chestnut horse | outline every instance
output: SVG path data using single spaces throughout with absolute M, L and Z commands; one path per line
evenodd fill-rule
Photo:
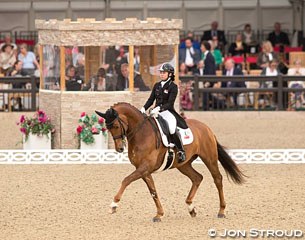
M 128 103 L 118 103 L 103 113 L 96 111 L 98 115 L 106 119 L 106 125 L 113 137 L 116 151 L 123 152 L 125 145 L 125 138 L 127 138 L 128 144 L 128 157 L 136 169 L 122 181 L 121 186 L 110 205 L 111 209 L 111 213 L 115 213 L 124 191 L 129 184 L 141 178 L 144 180 L 156 205 L 157 213 L 153 221 L 161 221 L 164 212 L 151 174 L 160 168 L 163 162 L 167 149 L 164 145 L 157 143 L 160 139 L 160 134 L 156 128 L 156 124 L 151 117 L 144 115 L 136 108 Z M 224 212 L 226 205 L 223 192 L 222 177 L 218 167 L 218 159 L 234 183 L 241 184 L 244 182 L 244 175 L 224 149 L 217 141 L 212 131 L 205 124 L 193 119 L 185 120 L 193 133 L 194 139 L 192 143 L 184 146 L 186 154 L 186 159 L 183 163 L 178 163 L 176 158 L 171 168 L 176 168 L 183 174 L 190 178 L 192 185 L 186 200 L 189 212 L 192 217 L 196 216 L 196 209 L 192 203 L 197 190 L 203 178 L 204 177 L 192 167 L 192 162 L 199 156 L 209 170 L 213 178 L 219 194 L 220 206 L 218 217 L 226 217 Z

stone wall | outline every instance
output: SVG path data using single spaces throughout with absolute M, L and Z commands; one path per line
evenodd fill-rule
M 179 32 L 182 28 L 183 24 L 181 19 L 174 19 L 172 20 L 156 18 L 147 18 L 146 20 L 142 21 L 135 18 L 128 18 L 122 21 L 117 21 L 116 19 L 110 18 L 103 21 L 97 21 L 94 19 L 79 19 L 76 21 L 71 21 L 71 19 L 66 19 L 62 21 L 52 19 L 48 21 L 42 20 L 35 20 L 35 26 L 39 33 L 39 44 L 43 45 L 72 46 L 70 45 L 87 46 L 94 46 L 133 45 L 172 45 L 179 44 Z

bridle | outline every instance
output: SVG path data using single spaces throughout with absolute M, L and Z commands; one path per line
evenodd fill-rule
M 144 124 L 148 118 L 149 117 L 144 117 L 144 120 L 135 127 L 131 132 L 127 133 L 127 131 L 124 126 L 125 124 L 128 129 L 128 124 L 119 117 L 119 115 L 117 115 L 110 123 L 106 123 L 106 126 L 109 131 L 112 128 L 115 121 L 118 120 L 120 127 L 121 131 L 122 132 L 118 135 L 113 136 L 113 140 L 122 139 L 122 141 L 125 141 L 125 138 L 129 138 L 130 141 L 133 137 L 134 137 L 136 133 Z

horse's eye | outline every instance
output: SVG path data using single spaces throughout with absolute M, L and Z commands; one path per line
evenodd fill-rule
M 115 128 L 113 129 L 118 129 L 120 127 L 117 125 L 112 126 Z

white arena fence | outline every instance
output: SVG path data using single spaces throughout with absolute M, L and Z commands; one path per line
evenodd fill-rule
M 127 152 L 119 153 L 113 149 L 109 150 L 100 150 L 96 151 L 91 150 L 65 149 L 60 149 L 56 150 L 0 150 L 0 164 L 126 164 L 130 163 L 129 161 Z M 305 149 L 231 149 L 227 151 L 236 163 L 241 164 L 292 164 L 305 163 Z M 203 162 L 199 159 L 195 159 L 195 163 L 201 164 Z

